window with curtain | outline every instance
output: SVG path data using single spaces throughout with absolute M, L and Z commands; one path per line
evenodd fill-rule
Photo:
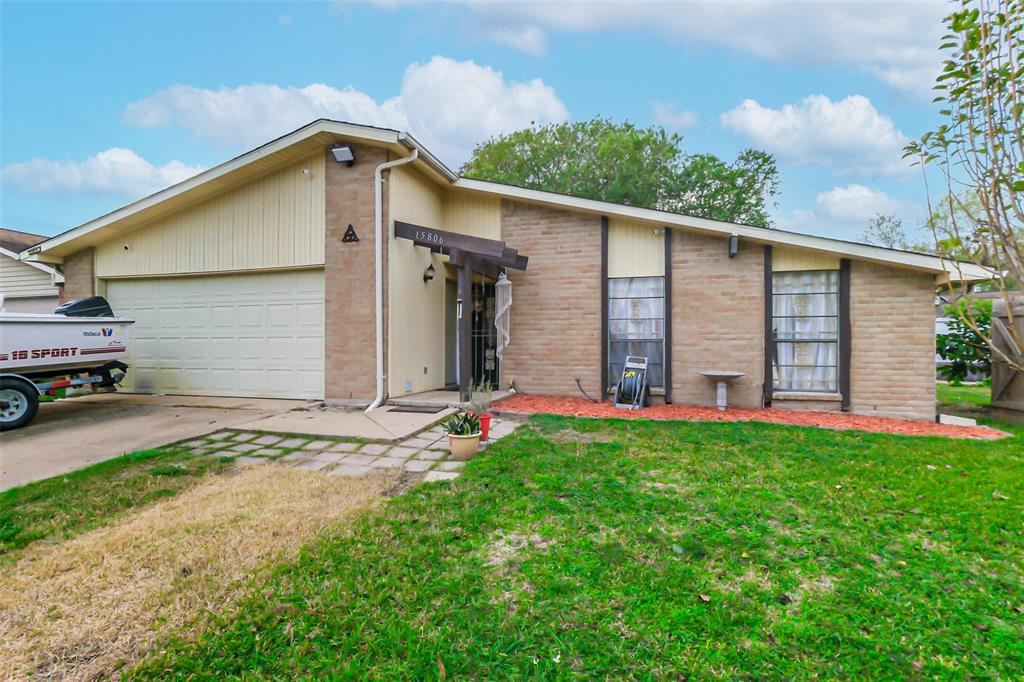
M 834 270 L 797 272 L 777 272 L 773 274 L 772 290 L 774 343 L 775 350 L 773 380 L 773 388 L 780 391 L 838 392 L 839 325 L 838 312 L 839 272 Z
M 612 384 L 619 382 L 626 356 L 642 356 L 648 358 L 648 386 L 662 387 L 664 383 L 664 313 L 665 277 L 612 278 L 608 279 L 608 328 L 609 346 L 608 350 L 609 380 Z

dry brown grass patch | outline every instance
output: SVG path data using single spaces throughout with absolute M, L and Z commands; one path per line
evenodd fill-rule
M 244 592 L 251 577 L 270 562 L 291 557 L 321 530 L 382 501 L 381 493 L 394 483 L 394 474 L 356 479 L 269 466 L 248 468 L 232 476 L 215 475 L 182 495 L 156 504 L 123 521 L 96 530 L 62 544 L 31 550 L 0 576 L 0 679 L 66 679 L 87 680 L 106 678 L 123 665 L 138 661 L 160 638 L 172 633 L 193 636 L 202 629 L 207 614 L 230 608 Z
M 528 535 L 517 533 L 506 534 L 499 532 L 487 548 L 486 565 L 491 566 L 503 566 L 515 560 L 521 552 L 528 547 L 542 551 L 554 543 L 554 540 L 546 540 L 536 533 Z

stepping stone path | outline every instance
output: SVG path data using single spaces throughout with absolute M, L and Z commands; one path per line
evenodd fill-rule
M 447 437 L 439 425 L 395 443 L 367 442 L 323 437 L 289 437 L 242 430 L 226 430 L 181 443 L 177 447 L 188 448 L 191 454 L 200 456 L 229 457 L 244 465 L 271 463 L 334 475 L 361 476 L 379 469 L 396 469 L 414 479 L 428 482 L 456 479 L 465 462 L 450 460 Z M 493 417 L 487 441 L 481 443 L 481 451 L 512 432 L 522 423 L 512 419 Z

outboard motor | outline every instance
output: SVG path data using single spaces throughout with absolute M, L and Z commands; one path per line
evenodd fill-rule
M 69 317 L 114 317 L 114 314 L 109 304 L 105 298 L 100 296 L 93 296 L 67 302 L 61 305 L 54 310 L 54 314 L 60 314 Z

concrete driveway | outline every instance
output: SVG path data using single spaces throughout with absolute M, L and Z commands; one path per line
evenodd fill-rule
M 295 400 L 284 400 L 135 395 L 129 394 L 100 394 L 41 404 L 37 418 L 28 427 L 0 434 L 0 491 L 30 482 L 69 472 L 119 455 L 160 446 L 209 433 L 225 427 L 236 427 L 292 410 L 309 407 L 312 403 Z

